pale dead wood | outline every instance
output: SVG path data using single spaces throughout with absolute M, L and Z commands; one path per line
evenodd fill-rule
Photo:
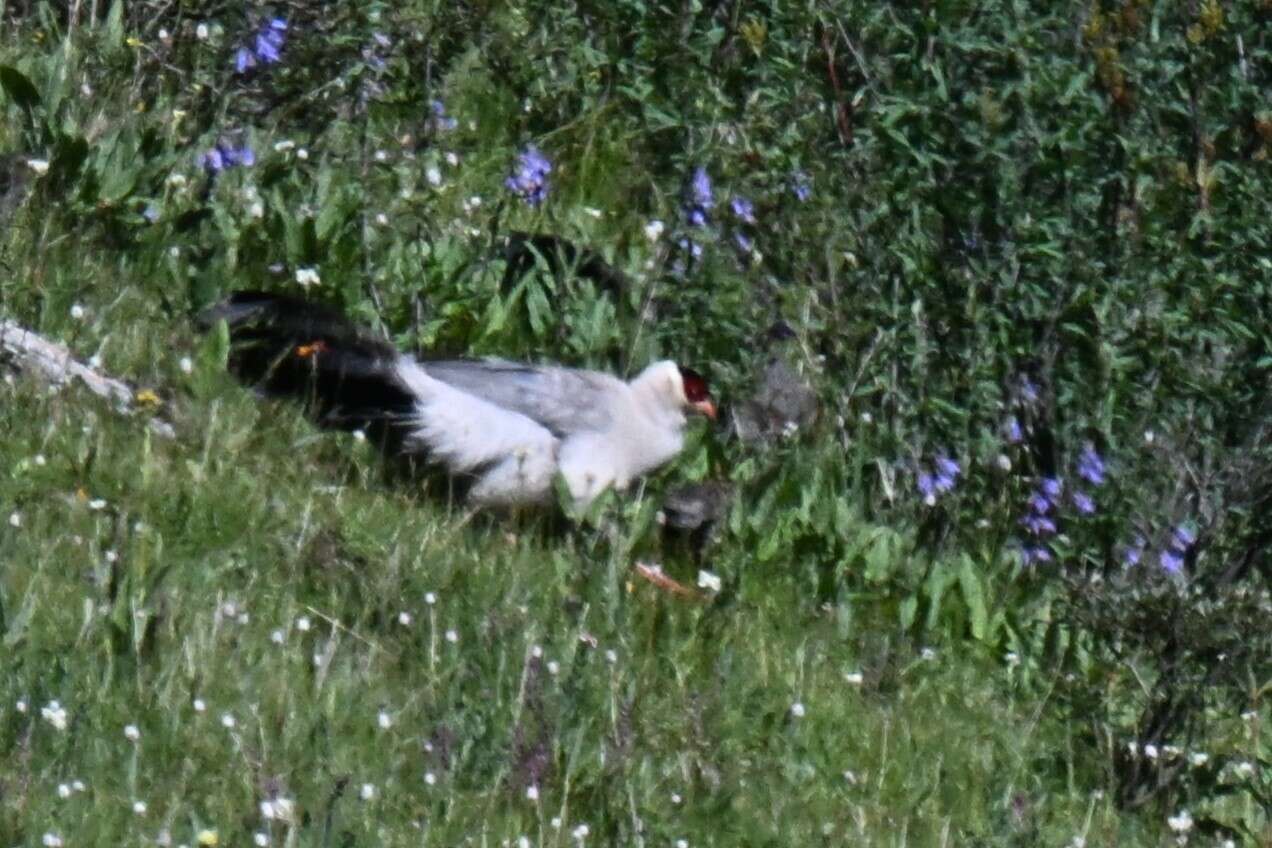
M 52 385 L 64 386 L 77 379 L 92 392 L 105 400 L 122 413 L 132 412 L 137 407 L 137 397 L 133 390 L 122 381 L 102 374 L 98 371 L 76 360 L 65 346 L 49 340 L 7 319 L 0 319 L 0 358 L 11 360 L 22 370 Z M 170 423 L 151 416 L 146 425 L 156 434 L 168 439 L 176 436 Z
M 706 596 L 694 589 L 676 580 L 665 574 L 660 566 L 637 562 L 632 566 L 637 574 L 655 586 L 671 594 L 699 602 L 707 600 Z

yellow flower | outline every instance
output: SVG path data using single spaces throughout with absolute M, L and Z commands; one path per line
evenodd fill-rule
M 212 848 L 219 844 L 219 837 L 217 831 L 213 829 L 204 829 L 197 834 L 196 841 L 198 845 L 204 848 Z

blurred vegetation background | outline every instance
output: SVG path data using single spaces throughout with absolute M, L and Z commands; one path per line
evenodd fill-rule
M 0 838 L 10 844 L 898 844 L 1271 844 L 1272 548 L 1272 254 L 1272 4 L 1260 1 L 1042 3 L 427 2 L 0 0 L 0 312 L 144 391 L 142 409 L 123 416 L 87 393 L 10 373 L 1 391 L 0 562 Z M 678 465 L 587 517 L 468 515 L 445 494 L 386 480 L 367 444 L 315 430 L 286 407 L 260 404 L 223 375 L 224 341 L 196 336 L 190 315 L 239 287 L 308 293 L 424 355 L 505 355 L 631 372 L 668 355 L 707 373 L 733 421 L 696 439 Z M 687 481 L 729 492 L 716 525 L 686 541 L 658 522 L 665 495 Z M 638 560 L 703 589 L 696 600 L 663 594 L 632 571 Z M 765 397 L 814 389 L 818 414 L 787 415 Z M 148 415 L 173 421 L 176 439 L 151 437 Z

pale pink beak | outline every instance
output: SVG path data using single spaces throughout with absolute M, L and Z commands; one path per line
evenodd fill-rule
M 717 409 L 714 403 L 709 399 L 700 401 L 689 404 L 692 409 L 712 420 L 716 420 L 717 416 Z

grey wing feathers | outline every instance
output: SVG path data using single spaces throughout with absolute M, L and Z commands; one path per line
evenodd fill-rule
M 612 401 L 625 385 L 617 379 L 601 373 L 554 367 L 538 367 L 496 359 L 425 362 L 420 364 L 427 374 L 438 380 L 503 408 L 515 411 L 535 421 L 560 438 L 582 431 L 607 429 L 612 419 Z

